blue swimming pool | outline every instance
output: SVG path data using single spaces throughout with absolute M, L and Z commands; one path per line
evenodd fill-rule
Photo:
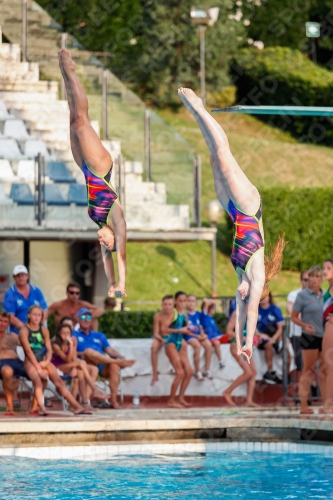
M 1 483 L 0 498 L 8 500 L 41 499 L 82 500 L 89 499 L 146 500 L 196 499 L 200 500 L 225 499 L 265 499 L 274 500 L 291 499 L 300 500 L 333 498 L 333 458 L 312 454 L 293 454 L 253 452 L 223 452 L 204 455 L 195 454 L 160 456 L 143 456 L 121 457 L 106 461 L 86 462 L 64 460 L 60 461 L 43 461 L 24 458 L 0 458 Z

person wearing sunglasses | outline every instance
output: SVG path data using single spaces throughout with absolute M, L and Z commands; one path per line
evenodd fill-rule
M 112 407 L 116 409 L 120 407 L 117 400 L 119 381 L 119 369 L 133 366 L 136 360 L 127 360 L 111 347 L 105 334 L 99 331 L 93 331 L 92 326 L 93 314 L 89 308 L 84 307 L 78 311 L 77 317 L 80 327 L 79 331 L 73 331 L 72 334 L 77 340 L 77 350 L 78 356 L 85 360 L 89 364 L 97 366 L 99 375 L 109 380 L 109 384 L 111 395 L 111 405 L 108 405 L 104 402 L 102 407 Z M 87 386 L 87 398 L 90 399 L 91 388 Z M 97 373 L 95 380 L 91 374 L 94 384 L 97 377 Z
M 94 330 L 98 330 L 98 318 L 103 315 L 105 311 L 102 307 L 98 307 L 86 301 L 80 300 L 81 288 L 79 284 L 73 281 L 68 284 L 66 290 L 67 298 L 63 300 L 55 302 L 49 306 L 48 313 L 54 315 L 55 325 L 57 329 L 63 317 L 71 317 L 75 325 L 77 322 L 77 315 L 80 309 L 85 308 L 89 309 L 92 314 L 92 327 Z
M 290 321 L 290 326 L 289 335 L 292 345 L 294 352 L 296 368 L 298 371 L 302 371 L 302 349 L 301 345 L 300 338 L 302 334 L 302 328 L 298 325 L 297 325 L 292 321 Z M 287 311 L 290 316 L 292 314 L 293 306 L 299 293 L 303 290 L 308 286 L 308 270 L 301 271 L 300 279 L 301 287 L 297 289 L 292 291 L 288 294 L 287 301 Z

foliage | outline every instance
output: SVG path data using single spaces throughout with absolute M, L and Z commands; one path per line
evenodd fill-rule
M 75 0 L 39 0 L 40 4 L 69 32 L 90 50 L 107 52 L 111 53 L 110 68 L 123 82 L 128 84 L 145 99 L 159 106 L 169 105 L 179 106 L 180 102 L 175 91 L 180 86 L 189 86 L 199 89 L 199 38 L 198 27 L 190 21 L 190 7 L 197 2 L 190 0 L 163 0 L 124 0 L 120 1 L 90 0 L 80 3 Z M 228 4 L 223 0 L 206 0 L 205 7 L 220 7 L 219 19 L 213 27 L 208 27 L 206 31 L 206 74 L 207 90 L 214 91 L 229 83 L 229 62 L 242 42 L 245 31 L 244 26 L 228 16 L 234 0 L 230 0 Z
M 235 58 L 234 70 L 237 75 L 236 82 L 238 89 L 238 102 L 245 104 L 287 105 L 326 106 L 330 103 L 333 87 L 333 73 L 315 65 L 299 51 L 290 49 L 286 47 L 271 47 L 263 50 L 253 49 L 241 49 Z M 298 137 L 300 142 L 312 142 L 331 145 L 333 136 L 332 123 L 330 118 L 316 117 L 267 116 L 262 118 L 268 120 L 271 125 L 277 126 L 292 133 Z
M 331 208 L 333 192 L 333 188 L 305 188 L 292 190 L 281 187 L 261 190 L 263 202 L 263 220 L 265 235 L 265 245 L 268 252 L 277 239 L 278 234 L 284 232 L 288 243 L 284 251 L 283 268 L 296 271 L 300 271 L 317 264 L 321 265 L 324 260 L 333 256 L 332 240 L 333 224 L 331 213 Z M 229 231 L 232 232 L 232 223 L 228 221 Z
M 310 43 L 305 33 L 305 23 L 309 21 L 321 23 L 321 38 L 315 39 L 318 61 L 324 64 L 328 64 L 331 69 L 333 43 L 332 39 L 333 27 L 333 0 L 261 0 L 260 2 L 248 0 L 244 2 L 242 7 L 243 21 L 246 19 L 248 38 L 258 41 L 262 41 L 266 47 L 271 46 L 286 46 L 306 52 L 310 51 Z
M 117 312 L 109 311 L 99 318 L 99 330 L 106 334 L 107 338 L 150 338 L 153 334 L 153 318 L 156 311 L 121 311 Z M 214 316 L 221 331 L 225 332 L 226 320 L 226 315 L 219 313 Z M 49 319 L 49 327 L 52 332 L 54 328 L 52 319 L 52 315 Z

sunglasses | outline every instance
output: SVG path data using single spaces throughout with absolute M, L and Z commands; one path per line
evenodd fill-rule
M 301 280 L 305 282 L 309 281 L 308 280 L 308 278 L 302 278 Z
M 90 314 L 84 314 L 80 316 L 80 319 L 84 321 L 85 320 L 90 320 L 92 319 L 92 315 Z
M 80 295 L 80 292 L 74 291 L 69 290 L 68 293 L 72 295 Z

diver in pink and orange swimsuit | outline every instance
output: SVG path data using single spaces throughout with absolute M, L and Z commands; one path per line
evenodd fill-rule
M 234 226 L 233 246 L 231 260 L 236 272 L 239 283 L 236 294 L 236 317 L 235 330 L 238 355 L 242 354 L 246 356 L 249 362 L 252 355 L 253 338 L 256 330 L 259 303 L 269 292 L 268 283 L 281 267 L 283 250 L 285 245 L 284 236 L 280 237 L 269 259 L 264 257 L 264 234 L 262 222 L 262 203 L 258 190 L 249 180 L 239 166 L 231 152 L 226 134 L 218 122 L 205 109 L 202 102 L 191 89 L 179 88 L 178 95 L 197 121 L 210 152 L 210 159 L 213 171 L 215 188 L 220 203 L 232 219 Z M 246 321 L 247 327 L 246 344 L 242 346 L 241 337 Z
M 127 238 L 126 223 L 124 217 L 124 212 L 119 202 L 118 196 L 110 182 L 112 167 L 112 160 L 110 155 L 104 147 L 95 131 L 91 126 L 88 115 L 88 100 L 75 72 L 75 65 L 67 49 L 61 49 L 58 54 L 59 58 L 59 64 L 65 84 L 70 112 L 70 133 L 71 147 L 74 159 L 83 172 L 86 180 L 88 201 L 88 213 L 90 217 L 99 227 L 98 236 L 101 246 L 103 260 L 105 271 L 110 283 L 109 295 L 115 293 L 116 297 L 126 296 L 125 284 L 126 272 L 126 242 Z M 112 251 L 116 251 L 118 267 L 118 284 L 116 280 L 112 255 Z

